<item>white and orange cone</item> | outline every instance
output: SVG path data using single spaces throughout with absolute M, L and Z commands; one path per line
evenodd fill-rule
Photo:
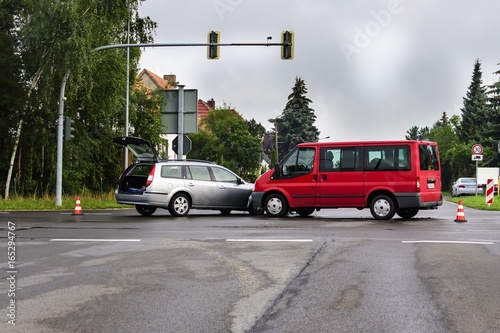
M 454 222 L 467 222 L 466 218 L 465 217 L 464 209 L 463 207 L 462 200 L 459 201 L 459 202 L 456 219 L 455 218 Z
M 83 212 L 81 207 L 80 198 L 78 195 L 76 198 L 76 203 L 74 211 L 75 212 L 71 215 L 83 215 Z

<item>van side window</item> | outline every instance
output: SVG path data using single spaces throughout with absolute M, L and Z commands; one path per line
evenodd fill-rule
M 339 171 L 356 170 L 360 169 L 360 153 L 361 147 L 349 147 L 347 148 L 321 148 L 320 153 L 320 166 L 319 171 L 322 172 Z
M 404 146 L 395 146 L 365 147 L 365 170 L 411 170 L 410 151 L 410 147 L 406 145 Z
M 293 151 L 286 158 L 283 162 L 282 167 L 283 176 L 290 176 L 296 174 L 304 174 L 311 173 L 313 168 L 313 164 L 315 155 L 315 148 L 301 148 Z

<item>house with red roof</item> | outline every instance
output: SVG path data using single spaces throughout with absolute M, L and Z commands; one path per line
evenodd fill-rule
M 177 89 L 176 75 L 172 74 L 166 74 L 161 77 L 147 69 L 143 69 L 138 76 L 139 84 L 145 86 L 148 92 L 152 92 L 158 89 L 167 90 L 172 90 Z M 206 118 L 210 110 L 215 108 L 215 101 L 212 99 L 208 101 L 203 101 L 202 99 L 198 99 L 197 107 L 198 123 L 199 124 L 201 119 Z M 166 154 L 167 158 L 176 158 L 176 153 L 171 149 L 172 145 L 172 141 L 178 136 L 175 134 L 169 134 L 165 133 L 164 136 L 168 143 L 168 147 L 160 147 Z

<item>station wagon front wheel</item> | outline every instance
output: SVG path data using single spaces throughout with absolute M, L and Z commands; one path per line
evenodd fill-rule
M 288 212 L 288 204 L 285 198 L 280 194 L 270 194 L 265 200 L 264 208 L 266 212 L 266 214 L 275 217 L 281 217 L 287 214 Z
M 370 210 L 373 217 L 377 220 L 390 220 L 394 216 L 395 212 L 395 204 L 392 198 L 386 195 L 378 195 L 374 197 L 370 204 Z
M 191 208 L 191 204 L 190 199 L 186 194 L 180 193 L 175 195 L 174 195 L 169 204 L 168 210 L 172 216 L 178 216 L 176 217 L 186 216 Z

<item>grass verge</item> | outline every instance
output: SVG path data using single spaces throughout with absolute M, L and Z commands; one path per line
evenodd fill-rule
M 76 196 L 62 196 L 62 205 L 56 207 L 55 202 L 56 202 L 55 197 L 46 196 L 41 198 L 33 197 L 19 197 L 9 198 L 8 200 L 0 199 L 0 211 L 41 210 L 73 210 L 76 206 Z M 109 209 L 126 208 L 130 208 L 133 206 L 123 205 L 117 203 L 113 192 L 101 195 L 80 195 L 80 204 L 83 210 Z
M 449 197 L 447 199 L 448 201 L 453 202 L 458 204 L 461 200 L 464 207 L 466 207 L 483 210 L 487 210 L 496 211 L 500 210 L 500 196 L 495 195 L 493 199 L 493 204 L 487 205 L 485 195 L 469 195 L 471 196 Z

